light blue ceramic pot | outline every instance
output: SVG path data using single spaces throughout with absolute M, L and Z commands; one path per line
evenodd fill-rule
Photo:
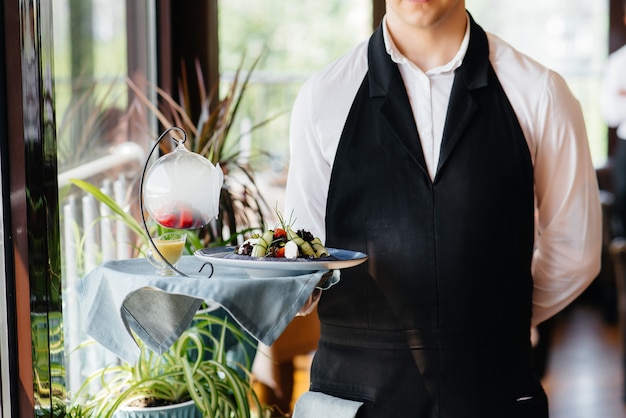
M 115 412 L 114 418 L 202 418 L 201 412 L 200 412 L 192 401 L 188 401 L 180 404 L 149 408 L 138 408 L 124 407 Z

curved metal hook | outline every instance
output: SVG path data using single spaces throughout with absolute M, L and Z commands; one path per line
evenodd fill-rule
M 201 273 L 204 268 L 207 264 L 211 266 L 211 272 L 208 277 L 209 278 L 211 278 L 214 272 L 214 267 L 212 263 L 207 261 L 201 266 L 198 272 Z
M 140 180 L 139 191 L 140 207 L 140 211 L 145 231 L 152 248 L 171 269 L 181 276 L 188 277 L 169 262 L 166 257 L 164 257 L 155 244 L 149 232 L 146 221 L 145 216 L 143 193 L 143 185 L 146 172 L 152 155 L 162 139 L 164 138 L 166 134 L 173 130 L 176 130 L 183 134 L 183 139 L 180 140 L 173 137 L 170 138 L 177 143 L 184 144 L 187 138 L 186 132 L 178 127 L 174 126 L 165 130 L 158 138 L 147 157 L 145 162 Z
M 174 126 L 167 129 L 167 130 L 162 133 L 158 141 L 156 142 L 158 143 L 163 136 L 170 131 L 175 130 L 179 131 L 182 134 L 183 138 L 179 139 L 172 137 L 170 138 L 178 144 L 183 144 L 185 143 L 187 139 L 187 135 L 185 131 L 183 129 L 176 126 Z

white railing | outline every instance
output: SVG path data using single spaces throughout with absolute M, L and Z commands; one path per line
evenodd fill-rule
M 82 330 L 81 318 L 76 291 L 76 283 L 99 264 L 105 261 L 132 257 L 134 251 L 133 234 L 123 222 L 115 219 L 110 208 L 100 202 L 92 195 L 74 187 L 61 203 L 61 248 L 63 264 L 63 311 L 66 369 L 66 387 L 71 393 L 75 392 L 90 373 L 108 364 L 119 362 L 118 358 L 97 344 L 93 344 L 77 350 L 79 346 L 90 339 Z M 59 188 L 69 185 L 71 179 L 80 179 L 98 186 L 103 193 L 113 198 L 118 205 L 123 208 L 132 202 L 128 199 L 137 199 L 137 194 L 128 192 L 141 171 L 146 153 L 139 145 L 132 143 L 124 143 L 109 155 L 58 175 Z

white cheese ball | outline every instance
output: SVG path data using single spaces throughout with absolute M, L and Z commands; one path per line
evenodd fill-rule
M 298 246 L 295 242 L 291 241 L 288 241 L 285 245 L 285 250 L 284 254 L 285 258 L 290 259 L 294 259 L 298 257 L 298 253 L 299 251 Z

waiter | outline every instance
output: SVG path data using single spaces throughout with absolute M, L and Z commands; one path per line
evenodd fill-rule
M 321 297 L 318 308 L 322 333 L 311 371 L 311 390 L 338 398 L 362 402 L 357 417 L 476 418 L 547 418 L 547 399 L 531 363 L 530 329 L 571 303 L 600 271 L 601 214 L 596 181 L 580 107 L 560 76 L 523 55 L 492 34 L 485 33 L 466 11 L 464 0 L 387 0 L 385 18 L 368 41 L 362 43 L 305 83 L 294 105 L 290 130 L 291 156 L 285 212 L 296 217 L 296 225 L 324 238 L 326 246 L 365 252 L 370 256 L 367 264 L 342 271 L 341 282 Z

